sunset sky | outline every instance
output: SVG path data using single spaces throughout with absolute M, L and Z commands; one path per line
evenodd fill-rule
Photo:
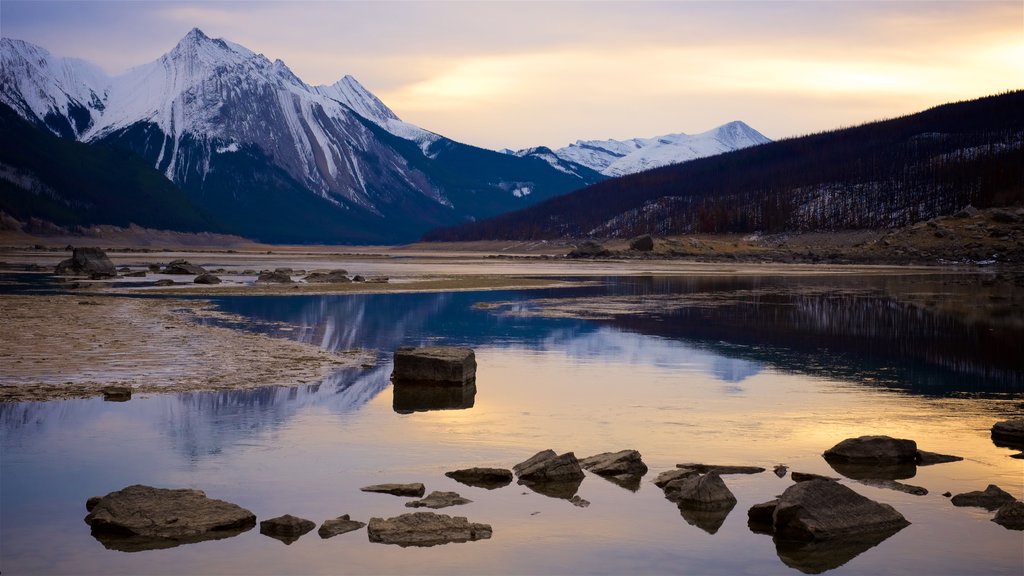
M 648 137 L 673 132 L 700 132 L 732 120 L 742 120 L 774 139 L 909 113 L 946 102 L 1024 88 L 1024 1 L 891 1 L 549 2 L 48 2 L 3 0 L 0 4 L 0 33 L 38 44 L 57 55 L 82 57 L 115 74 L 161 56 L 194 26 L 284 62 L 308 84 L 330 84 L 349 73 L 376 94 L 403 119 L 463 142 L 491 148 L 545 145 L 558 148 L 579 139 Z

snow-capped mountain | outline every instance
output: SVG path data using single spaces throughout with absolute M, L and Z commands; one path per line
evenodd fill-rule
M 769 139 L 743 122 L 735 121 L 702 133 L 691 135 L 679 133 L 649 138 L 636 138 L 628 140 L 580 140 L 575 143 L 553 151 L 546 148 L 531 148 L 514 152 L 517 156 L 534 156 L 537 150 L 547 151 L 543 156 L 546 161 L 551 154 L 564 161 L 586 166 L 607 176 L 619 176 L 677 163 L 770 142 Z
M 429 227 L 493 215 L 576 189 L 602 178 L 592 171 L 562 171 L 537 158 L 509 160 L 507 156 L 462 145 L 405 122 L 350 75 L 329 86 L 310 86 L 297 77 L 284 62 L 271 60 L 236 43 L 211 38 L 194 28 L 167 55 L 111 78 L 84 61 L 54 57 L 45 50 L 22 41 L 4 39 L 0 47 L 0 100 L 25 118 L 57 134 L 95 144 L 126 147 L 193 196 L 238 233 L 273 240 L 384 241 L 414 239 Z M 266 234 L 269 226 L 282 233 Z M 316 221 L 325 229 L 314 233 Z

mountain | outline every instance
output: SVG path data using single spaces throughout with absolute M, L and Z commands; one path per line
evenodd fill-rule
M 898 227 L 954 212 L 969 204 L 981 207 L 1005 205 L 1024 201 L 1024 91 L 1015 91 L 971 101 L 949 104 L 904 117 L 767 144 L 608 180 L 523 210 L 484 221 L 427 233 L 425 240 L 527 239 L 599 237 L 629 237 L 645 233 L 665 235 L 699 232 L 774 232 Z
M 228 232 L 270 242 L 400 242 L 414 239 L 431 227 L 474 220 L 527 206 L 601 180 L 603 176 L 591 170 L 560 171 L 541 159 L 511 157 L 461 144 L 402 121 L 390 109 L 349 75 L 332 85 L 312 87 L 303 82 L 280 60 L 273 61 L 244 47 L 193 29 L 168 54 L 113 78 L 82 61 L 54 57 L 41 48 L 18 40 L 0 39 L 0 100 L 31 122 L 63 137 L 128 150 L 183 189 L 211 218 L 223 223 Z
M 649 138 L 636 138 L 624 141 L 614 140 L 580 140 L 575 143 L 553 151 L 547 148 L 530 148 L 514 152 L 504 151 L 518 156 L 533 156 L 540 157 L 551 163 L 557 162 L 563 165 L 582 165 L 607 176 L 620 176 L 727 152 L 770 142 L 769 139 L 743 122 L 735 121 L 699 134 L 691 135 L 679 133 Z

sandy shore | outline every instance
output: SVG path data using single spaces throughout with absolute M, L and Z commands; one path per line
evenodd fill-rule
M 212 310 L 210 304 L 204 301 L 63 295 L 57 296 L 5 296 L 0 299 L 0 315 L 5 321 L 0 352 L 0 402 L 45 400 L 99 396 L 102 388 L 110 385 L 131 386 L 136 394 L 145 393 L 253 388 L 274 385 L 291 386 L 319 381 L 335 369 L 373 363 L 374 352 L 358 350 L 330 353 L 313 345 L 205 324 L 204 320 L 224 316 Z

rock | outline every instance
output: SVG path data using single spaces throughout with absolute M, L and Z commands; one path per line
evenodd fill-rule
M 289 274 L 275 271 L 273 272 L 261 272 L 255 281 L 258 283 L 291 283 L 292 280 Z
M 686 463 L 682 464 L 676 464 L 677 468 L 684 468 L 694 470 L 702 474 L 714 471 L 721 475 L 734 474 L 755 474 L 765 472 L 764 468 L 752 466 L 737 466 L 715 465 L 692 463 Z
M 163 273 L 165 274 L 180 275 L 191 275 L 196 276 L 208 273 L 203 267 L 196 265 L 184 260 L 179 259 L 171 262 L 164 268 Z
M 773 515 L 778 503 L 778 498 L 770 501 L 752 506 L 748 511 L 748 526 L 752 532 L 763 534 L 771 534 L 774 532 L 773 523 Z
M 991 432 L 991 436 L 996 445 L 1024 449 L 1024 418 L 1016 418 L 995 423 L 992 427 Z
M 649 235 L 645 234 L 631 240 L 629 246 L 631 250 L 635 251 L 648 252 L 654 250 L 654 239 Z
M 612 253 L 600 244 L 592 241 L 584 241 L 567 254 L 566 258 L 593 258 L 609 256 Z
M 910 523 L 891 506 L 873 501 L 836 482 L 828 480 L 811 480 L 791 485 L 779 498 L 778 504 L 773 514 L 773 526 L 775 537 L 781 540 L 814 541 L 838 538 L 873 532 L 885 532 L 902 529 Z
M 664 488 L 669 483 L 674 480 L 691 476 L 700 475 L 697 471 L 689 469 L 677 469 L 673 470 L 670 470 L 660 473 L 653 482 L 657 487 Z
M 354 521 L 346 514 L 338 517 L 334 519 L 325 521 L 321 526 L 318 531 L 319 536 L 323 539 L 327 539 L 332 537 L 360 529 L 367 525 L 364 522 Z
M 352 281 L 355 282 L 364 282 L 365 278 L 361 275 L 356 275 L 352 276 Z
M 303 535 L 315 528 L 315 523 L 305 519 L 286 514 L 281 516 L 260 522 L 260 533 L 279 540 L 289 545 L 297 540 Z
M 963 461 L 962 457 L 951 455 L 947 455 L 919 450 L 917 451 L 916 464 L 919 466 L 928 466 L 936 464 L 953 462 L 958 461 Z
M 201 284 L 208 285 L 219 284 L 223 281 L 218 277 L 209 273 L 199 274 L 193 281 L 196 284 Z
M 158 272 L 161 270 L 161 266 L 158 264 L 149 264 L 148 266 L 148 270 L 152 272 Z
M 496 468 L 471 468 L 446 472 L 444 475 L 466 485 L 488 489 L 493 489 L 506 486 L 511 483 L 513 476 L 511 470 Z
M 681 507 L 699 510 L 713 510 L 732 507 L 736 504 L 736 499 L 717 473 L 713 471 L 701 476 L 689 476 L 671 481 L 663 488 L 666 498 L 676 503 Z
M 130 272 L 123 274 L 123 277 L 129 278 L 142 277 L 147 277 L 147 271 L 143 270 L 138 271 Z
M 117 272 L 122 273 L 131 272 L 130 268 L 126 266 L 121 266 L 123 267 L 117 268 Z
M 446 385 L 461 385 L 475 379 L 476 362 L 473 350 L 469 348 L 453 347 L 399 347 L 394 354 L 394 371 L 391 378 L 396 382 L 411 383 L 430 383 Z
M 421 483 L 398 484 L 396 483 L 387 483 L 385 484 L 371 485 L 360 488 L 362 492 L 383 493 L 406 497 L 413 497 L 422 498 L 425 492 L 425 486 Z
M 634 450 L 625 450 L 614 453 L 608 452 L 585 458 L 579 461 L 582 468 L 602 476 L 613 476 L 628 475 L 643 476 L 648 471 L 648 467 L 644 464 L 638 451 Z
M 952 215 L 955 218 L 962 219 L 969 218 L 975 216 L 979 211 L 971 205 L 969 205 Z
M 780 478 L 784 478 L 788 470 L 787 466 L 780 464 L 773 467 L 773 471 L 776 476 Z
M 569 500 L 570 503 L 575 506 L 581 508 L 585 508 L 590 506 L 590 502 L 584 499 L 577 495 L 573 495 Z
M 1005 504 L 998 509 L 992 521 L 1008 529 L 1019 530 L 1024 530 L 1024 502 L 1016 501 Z
M 995 510 L 1006 504 L 1014 502 L 1015 498 L 1010 494 L 995 485 L 990 485 L 983 491 L 975 491 L 958 494 L 952 497 L 951 501 L 954 506 L 963 507 L 979 507 L 991 510 Z
M 154 286 L 160 287 L 167 286 L 171 286 L 176 284 L 176 282 L 172 280 L 168 279 L 161 279 L 154 282 Z
M 942 494 L 942 496 L 949 498 L 952 497 L 952 493 L 948 491 Z
M 315 272 L 305 276 L 304 281 L 308 283 L 347 283 L 351 282 L 345 270 L 335 270 L 325 273 Z
M 104 401 L 121 402 L 129 401 L 132 396 L 132 388 L 129 386 L 107 386 L 101 390 Z
M 417 512 L 386 519 L 378 518 L 371 518 L 367 527 L 369 541 L 402 546 L 431 546 L 456 542 L 465 542 L 491 538 L 492 528 L 489 524 L 472 523 L 465 517 L 455 517 L 429 512 Z
M 991 213 L 992 220 L 999 223 L 1012 224 L 1019 222 L 1020 218 L 1018 215 L 1003 209 L 994 209 Z
M 823 453 L 824 458 L 830 462 L 865 464 L 874 464 L 916 462 L 917 456 L 917 446 L 913 440 L 895 439 L 888 436 L 863 436 L 844 440 Z
M 448 492 L 434 491 L 422 500 L 412 501 L 405 504 L 406 507 L 416 508 L 425 507 L 433 509 L 438 509 L 446 507 L 471 503 L 473 501 L 460 496 L 457 492 Z
M 56 267 L 55 274 L 60 275 L 81 275 L 96 276 L 100 278 L 112 278 L 117 276 L 117 270 L 103 249 L 95 247 L 74 248 L 72 258 L 61 261 Z
M 804 473 L 795 471 L 791 473 L 791 479 L 795 482 L 803 482 L 813 480 L 822 480 L 837 481 L 838 478 L 831 477 L 810 473 Z
M 560 455 L 549 449 L 538 453 L 525 461 L 514 466 L 513 471 L 519 478 L 521 482 L 545 483 L 550 482 L 570 482 L 578 480 L 582 481 L 584 474 L 574 453 L 570 452 Z
M 208 498 L 202 491 L 187 489 L 163 489 L 140 485 L 134 485 L 98 498 L 91 498 L 86 502 L 89 512 L 84 521 L 91 526 L 93 535 L 107 548 L 125 551 L 134 551 L 172 547 L 187 543 L 231 537 L 251 529 L 257 520 L 253 513 L 232 503 Z
M 274 272 L 280 274 L 292 275 L 294 273 L 293 269 L 286 267 L 280 267 L 274 269 Z
M 94 496 L 87 499 L 86 503 L 86 507 L 87 511 L 91 512 L 102 499 L 102 497 L 98 496 Z
M 473 408 L 475 402 L 476 388 L 474 380 L 462 385 L 439 385 L 429 382 L 414 382 L 398 380 L 393 383 L 393 409 L 396 413 L 405 414 L 416 412 L 443 410 L 457 410 Z
M 905 484 L 893 480 L 879 479 L 864 479 L 857 482 L 868 486 L 893 490 L 909 494 L 922 496 L 928 494 L 928 490 L 922 487 Z

